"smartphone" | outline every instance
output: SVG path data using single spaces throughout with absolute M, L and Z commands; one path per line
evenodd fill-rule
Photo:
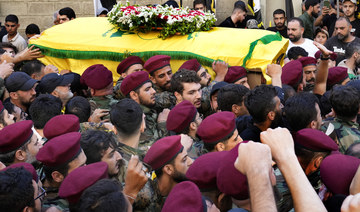
M 324 2 L 324 7 L 326 7 L 330 9 L 331 8 L 330 1 L 331 0 L 324 0 L 323 4 Z

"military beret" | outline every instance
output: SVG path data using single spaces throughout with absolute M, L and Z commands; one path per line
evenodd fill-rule
M 46 166 L 51 167 L 56 167 L 67 164 L 73 160 L 81 151 L 80 142 L 81 136 L 81 132 L 71 132 L 52 138 L 41 148 L 36 156 L 36 159 L 41 162 Z
M 224 81 L 228 83 L 234 83 L 239 80 L 247 76 L 247 72 L 245 68 L 241 66 L 233 66 L 228 68 L 228 71 L 225 76 Z
M 113 83 L 113 79 L 112 72 L 105 67 L 105 66 L 101 64 L 97 64 L 89 67 L 85 70 L 81 77 L 81 83 L 84 84 L 93 89 L 100 90 L 106 87 L 111 83 Z
M 166 200 L 162 209 L 162 212 L 175 212 L 173 211 L 182 212 L 202 212 L 206 211 L 206 207 L 204 211 L 205 204 L 204 206 L 203 201 L 201 193 L 198 187 L 193 183 L 189 181 L 186 181 L 179 183 L 173 187 L 173 188 L 166 199 Z
M 325 185 L 332 193 L 337 194 L 349 195 L 349 191 L 350 185 L 355 174 L 360 164 L 360 159 L 355 157 L 341 154 L 333 154 L 328 156 L 324 159 L 320 165 L 320 176 L 322 181 Z
M 198 128 L 197 133 L 198 136 L 202 139 L 204 143 L 215 143 L 229 136 L 231 136 L 236 128 L 235 117 L 234 113 L 226 111 L 222 112 L 219 112 L 211 115 L 204 119 Z
M 167 130 L 176 132 L 177 133 L 181 133 L 184 129 L 190 125 L 190 123 L 194 121 L 196 117 L 197 111 L 194 105 L 190 102 L 186 100 L 185 100 L 175 106 L 170 112 L 168 116 L 166 124 Z
M 330 58 L 333 62 L 334 61 L 337 59 L 337 54 L 336 53 L 332 53 L 331 55 L 330 53 Z M 317 60 L 320 59 L 321 55 L 321 51 L 320 50 L 315 53 L 315 57 Z
M 198 59 L 192 59 L 190 60 L 189 60 L 185 62 L 180 66 L 179 70 L 184 69 L 185 69 L 197 72 L 200 70 L 201 66 L 201 64 L 196 60 Z
M 132 65 L 139 64 L 143 65 L 144 64 L 141 58 L 137 56 L 129 56 L 120 63 L 117 68 L 117 73 L 121 74 L 127 71 Z
M 33 134 L 32 125 L 33 127 L 33 122 L 29 120 L 24 120 L 26 121 L 21 121 L 7 126 L 0 130 L 0 154 L 4 154 L 16 150 L 22 146 L 28 141 L 30 140 Z
M 175 158 L 183 149 L 183 147 L 181 143 L 181 136 L 177 135 L 173 136 L 168 136 L 160 139 L 153 144 L 148 151 L 145 156 L 143 161 L 151 166 L 153 170 L 156 170 L 161 168 Z
M 228 85 L 228 83 L 223 81 L 219 82 L 214 85 L 213 85 L 210 95 L 211 98 L 215 93 L 215 92 L 219 91 L 221 88 L 227 85 Z
M 155 71 L 160 69 L 166 66 L 170 66 L 170 61 L 171 57 L 166 55 L 157 55 L 150 58 L 145 62 L 144 67 L 147 71 L 150 74 Z
M 108 166 L 106 162 L 98 162 L 77 168 L 66 176 L 64 180 L 61 184 L 59 190 L 59 197 L 67 199 L 70 204 L 76 204 L 79 200 L 83 191 L 94 184 L 98 181 L 102 179 L 108 178 Z
M 227 154 L 227 151 L 222 151 L 220 152 L 212 152 L 202 155 L 195 160 L 189 168 L 186 174 L 187 179 L 188 179 L 193 182 L 198 186 L 200 190 L 212 190 L 217 188 L 217 180 L 216 182 L 217 172 L 222 162 L 222 158 Z
M 249 193 L 246 176 L 241 173 L 235 168 L 234 163 L 238 156 L 238 149 L 240 144 L 236 145 L 232 150 L 226 151 L 226 155 L 223 156 L 222 161 L 218 169 L 217 174 L 217 186 L 219 190 L 223 193 L 227 194 L 238 200 L 243 200 L 249 198 Z M 245 143 L 248 141 L 244 141 L 241 143 Z
M 321 131 L 316 129 L 307 128 L 297 131 L 294 136 L 294 140 L 296 145 L 314 152 L 337 151 L 338 149 L 338 145 L 331 138 Z
M 304 57 L 300 58 L 297 60 L 301 62 L 303 67 L 310 65 L 315 65 L 316 67 L 317 61 L 314 57 Z
M 147 72 L 143 71 L 137 71 L 139 72 L 135 72 L 125 77 L 122 83 L 121 84 L 120 89 L 124 96 L 128 95 L 131 91 L 133 91 L 145 84 L 145 83 L 150 82 L 150 80 Z
M 23 162 L 19 162 L 21 163 L 16 163 L 11 165 L 7 167 L 0 171 L 4 171 L 10 169 L 22 167 L 31 173 L 34 181 L 37 182 L 38 182 L 38 177 L 37 173 L 35 169 L 31 164 Z
M 348 78 L 347 68 L 343 67 L 340 67 L 339 66 L 335 67 L 329 68 L 328 72 L 327 85 L 328 86 L 333 86 L 333 85 L 342 83 L 346 78 Z
M 47 94 L 46 93 L 50 94 L 51 93 L 55 90 L 57 86 L 64 86 L 68 85 L 72 83 L 74 79 L 74 75 L 61 75 L 57 73 L 49 73 L 51 74 L 46 74 L 41 80 L 37 87 L 38 91 L 43 94 Z
M 70 114 L 61 114 L 63 115 L 58 115 L 50 119 L 45 125 L 43 129 L 44 137 L 48 139 L 49 140 L 55 137 L 71 132 L 77 132 L 80 130 L 80 126 L 79 119 L 76 115 Z
M 293 60 L 283 66 L 282 71 L 281 79 L 282 83 L 290 86 L 294 86 L 298 85 L 301 80 L 303 75 L 302 64 L 297 60 Z
M 10 76 L 5 79 L 5 85 L 6 89 L 10 92 L 15 92 L 19 90 L 23 91 L 27 91 L 31 89 L 37 82 L 37 80 L 31 78 L 30 76 L 23 72 L 13 72 Z
M 1 100 L 0 101 L 0 115 L 4 110 L 4 106 Z

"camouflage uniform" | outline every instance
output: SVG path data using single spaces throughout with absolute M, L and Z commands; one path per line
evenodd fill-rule
M 349 121 L 344 121 L 338 118 L 334 118 L 334 120 L 329 121 L 325 122 L 321 129 L 325 133 L 327 129 L 331 123 L 334 127 L 334 131 L 336 135 L 337 141 L 337 143 L 339 147 L 339 151 L 344 154 L 345 152 L 351 144 L 360 142 L 360 135 L 359 124 L 355 122 Z
M 112 105 L 116 104 L 118 101 L 113 98 L 112 95 L 108 95 L 104 96 L 96 96 L 88 98 L 91 108 L 91 113 L 93 113 L 97 108 L 104 109 L 110 109 Z M 108 115 L 104 117 L 102 118 L 104 119 L 108 119 L 111 117 Z
M 115 84 L 113 91 L 114 89 L 114 98 L 118 100 L 120 100 L 124 98 L 125 98 L 125 97 L 120 90 L 121 84 L 124 79 L 121 75 L 116 84 L 116 86 Z
M 193 139 L 193 143 L 191 147 L 188 151 L 188 155 L 190 158 L 195 160 L 195 159 L 204 154 L 207 152 L 204 147 L 204 143 L 198 138 L 197 137 L 195 138 L 191 138 Z
M 63 211 L 69 211 L 69 206 L 68 202 L 64 199 L 63 199 L 58 196 L 58 190 L 59 188 L 44 187 L 45 191 L 46 189 L 46 194 L 42 207 L 43 211 L 51 207 L 56 207 L 58 210 Z
M 201 100 L 201 107 L 199 108 L 199 112 L 203 114 L 206 117 L 212 114 L 212 108 L 211 110 L 210 100 L 211 102 L 210 96 L 212 88 L 217 82 L 218 81 L 213 81 L 206 87 L 204 87 L 200 90 L 202 91 Z
M 5 90 L 4 79 L 0 78 L 0 99 L 3 99 L 3 94 L 4 96 Z
M 279 212 L 286 212 L 292 209 L 293 208 L 293 204 L 292 197 L 290 191 L 282 174 L 278 168 L 276 167 L 274 167 L 274 172 L 276 179 L 276 185 L 274 190 L 275 192 L 276 202 L 277 208 Z
M 166 108 L 170 108 L 176 105 L 176 98 L 174 94 L 174 93 L 167 91 L 162 90 L 160 87 L 154 84 L 153 83 L 153 87 L 156 92 L 155 97 L 155 105 L 154 109 L 159 112 Z
M 154 142 L 168 134 L 166 127 L 166 122 L 158 123 L 157 121 L 158 117 L 158 113 L 153 109 L 151 109 L 143 105 L 140 105 L 141 109 L 142 108 L 145 115 L 145 119 L 146 127 L 145 132 L 141 134 L 140 138 L 139 149 L 140 149 L 146 152 Z
M 80 132 L 82 133 L 88 130 L 99 130 L 109 132 L 109 129 L 105 127 L 104 123 L 85 122 L 81 123 L 80 124 Z
M 164 200 L 160 194 L 156 182 L 150 179 L 149 179 L 143 188 L 139 192 L 133 205 L 133 211 L 145 211 L 154 212 L 161 211 L 162 206 L 164 202 Z M 122 143 L 118 143 L 117 151 L 121 154 L 123 158 L 124 164 L 121 168 L 118 176 L 118 180 L 123 184 L 125 183 L 126 172 L 131 155 L 138 155 L 141 160 L 143 159 L 144 152 L 138 149 L 135 149 Z

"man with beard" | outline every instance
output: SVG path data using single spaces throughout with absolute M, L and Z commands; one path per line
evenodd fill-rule
M 345 59 L 346 49 L 347 45 L 355 45 L 355 43 L 360 43 L 360 38 L 356 37 L 351 34 L 352 26 L 348 18 L 344 17 L 339 17 L 335 24 L 335 32 L 337 35 L 332 37 L 326 41 L 325 46 L 327 49 L 337 54 L 336 64 L 338 64 L 343 60 Z
M 32 128 L 33 126 L 33 122 L 29 120 L 26 120 L 9 125 L 4 128 L 0 131 L 0 161 L 7 166 L 17 163 L 22 162 L 32 163 L 37 168 L 38 162 L 36 159 L 36 155 L 38 154 L 39 150 L 42 146 L 37 137 L 33 132 Z
M 50 94 L 54 96 L 59 98 L 61 100 L 63 107 L 64 107 L 69 100 L 73 97 L 73 94 L 70 89 L 70 86 L 74 79 L 74 75 L 62 75 L 55 73 L 51 73 L 49 74 L 48 74 L 43 77 L 38 85 L 37 90 L 40 94 Z
M 317 70 L 317 65 L 316 67 L 317 61 L 315 58 L 311 57 L 303 57 L 299 59 L 298 60 L 302 63 L 303 71 L 303 78 L 304 78 L 306 82 L 306 86 L 304 87 L 304 91 L 312 91 L 314 87 L 315 83 L 315 79 Z
M 196 60 L 198 59 L 192 59 L 183 63 L 179 70 L 184 69 L 190 70 L 196 72 L 197 74 L 201 79 L 200 83 L 202 88 L 207 87 L 209 86 L 211 81 L 211 77 L 207 70 Z
M 298 46 L 303 48 L 307 52 L 309 56 L 314 57 L 315 54 L 318 50 L 318 48 L 314 45 L 312 40 L 303 37 L 304 29 L 304 25 L 302 20 L 298 18 L 293 18 L 288 21 L 287 33 L 290 41 L 289 44 L 287 51 L 291 48 L 295 46 Z
M 165 197 L 168 195 L 174 186 L 183 181 L 187 180 L 186 175 L 187 170 L 192 164 L 193 160 L 188 157 L 186 149 L 181 144 L 182 137 L 178 135 L 172 136 L 165 137 L 159 140 L 153 144 L 145 156 L 144 162 L 150 165 L 155 172 L 156 176 L 156 181 L 161 195 Z
M 28 117 L 28 109 L 31 103 L 35 100 L 36 96 L 35 86 L 36 86 L 37 81 L 33 79 L 25 73 L 21 72 L 13 72 L 5 81 L 5 86 L 9 93 L 10 97 L 10 101 L 13 105 L 21 110 L 21 115 L 20 120 L 29 118 Z
M 259 85 L 249 92 L 245 98 L 245 105 L 253 119 L 253 125 L 251 125 L 240 134 L 241 138 L 244 140 L 251 140 L 255 142 L 260 142 L 260 133 L 267 130 L 269 128 L 274 128 L 278 127 L 282 118 L 282 108 L 283 106 L 277 94 L 277 92 L 274 86 L 266 85 Z
M 10 114 L 4 106 L 1 100 L 0 102 L 0 130 L 9 125 L 15 123 L 14 116 L 15 115 Z
M 155 105 L 155 91 L 150 80 L 147 72 L 143 71 L 139 71 L 131 74 L 126 77 L 123 81 L 120 88 L 121 91 L 126 97 L 131 99 L 138 103 L 142 109 L 145 115 L 146 128 L 144 132 L 141 134 L 139 148 L 146 151 L 154 142 L 167 134 L 166 125 L 167 116 L 170 111 L 169 109 L 164 109 L 159 115 L 156 110 L 153 109 Z
M 236 84 L 245 86 L 246 88 L 250 89 L 250 87 L 248 83 L 247 72 L 247 71 L 244 67 L 240 66 L 233 66 L 228 68 L 228 72 L 226 73 L 224 81 L 228 83 Z
M 341 61 L 338 65 L 340 67 L 342 67 L 347 68 L 347 72 L 349 76 L 350 79 L 356 79 L 358 74 L 360 74 L 358 67 L 360 66 L 360 43 L 355 43 L 351 45 L 348 45 L 346 48 L 345 59 Z
M 285 11 L 281 9 L 278 9 L 273 12 L 273 16 L 275 27 L 270 27 L 266 29 L 275 32 L 279 32 L 283 37 L 288 38 L 287 30 L 287 26 L 285 24 L 287 17 L 286 19 Z
M 355 15 L 356 10 L 357 12 L 357 1 L 355 0 L 344 0 L 343 3 L 343 11 L 345 15 L 349 20 L 351 22 L 352 28 L 352 32 L 351 30 L 352 35 L 357 36 L 355 37 L 360 37 L 360 21 Z
M 305 5 L 305 9 L 306 11 L 300 16 L 299 17 L 303 22 L 305 30 L 304 31 L 303 37 L 305 38 L 312 39 L 314 38 L 314 18 L 317 18 L 320 10 L 320 1 L 318 0 L 306 0 Z

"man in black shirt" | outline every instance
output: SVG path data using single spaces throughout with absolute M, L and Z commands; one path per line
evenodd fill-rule
M 355 16 L 355 12 L 357 9 L 357 5 L 356 7 L 357 1 L 355 0 L 344 0 L 343 3 L 343 10 L 345 15 L 350 21 L 352 26 L 352 30 L 351 32 L 354 36 L 359 37 L 360 37 L 360 20 Z
M 219 27 L 223 27 L 238 28 L 240 23 L 245 23 L 246 26 L 246 22 L 245 19 L 247 11 L 245 3 L 241 1 L 237 1 L 234 5 L 234 9 L 232 15 L 224 20 L 219 26 Z
M 266 29 L 275 32 L 279 32 L 283 37 L 288 38 L 287 31 L 287 25 L 286 27 L 285 23 L 287 19 L 285 13 L 285 11 L 281 9 L 278 9 L 273 12 L 273 16 L 275 27 L 270 27 Z

